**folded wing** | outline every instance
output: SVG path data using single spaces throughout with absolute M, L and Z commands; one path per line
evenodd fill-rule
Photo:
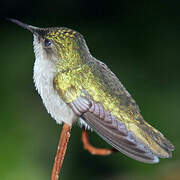
M 134 134 L 126 128 L 126 125 L 115 117 L 105 110 L 101 104 L 95 102 L 91 99 L 89 99 L 85 97 L 78 97 L 78 98 L 69 104 L 75 113 L 81 117 L 94 131 L 108 143 L 112 146 L 119 151 L 132 158 L 145 163 L 155 163 L 159 162 L 159 160 L 158 155 L 151 150 L 152 149 L 143 143 L 143 142 L 136 138 Z M 170 150 L 166 147 L 163 151 L 170 152 Z

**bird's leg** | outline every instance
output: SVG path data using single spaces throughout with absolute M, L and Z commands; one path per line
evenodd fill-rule
M 64 123 L 61 133 L 60 137 L 57 151 L 54 163 L 52 172 L 51 176 L 51 180 L 58 180 L 59 174 L 62 166 L 66 151 L 68 142 L 70 137 L 71 126 L 68 124 Z
M 84 149 L 88 150 L 91 154 L 96 155 L 109 155 L 117 151 L 117 150 L 113 148 L 111 149 L 101 148 L 97 148 L 93 146 L 89 143 L 88 132 L 84 129 L 83 128 L 82 135 L 82 140 L 84 148 Z

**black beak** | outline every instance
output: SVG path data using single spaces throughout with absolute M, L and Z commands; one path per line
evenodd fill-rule
M 24 28 L 25 29 L 26 29 L 33 33 L 34 35 L 43 36 L 47 33 L 47 29 L 43 28 L 40 28 L 33 26 L 23 23 L 18 20 L 9 18 L 6 19 Z

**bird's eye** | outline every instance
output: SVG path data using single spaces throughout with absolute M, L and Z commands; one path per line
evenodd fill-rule
M 49 39 L 45 39 L 44 42 L 45 47 L 49 47 L 51 45 L 51 41 Z

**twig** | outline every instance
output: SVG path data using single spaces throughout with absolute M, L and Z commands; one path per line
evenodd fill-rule
M 117 150 L 113 148 L 112 149 L 102 148 L 97 148 L 91 145 L 89 141 L 88 134 L 88 132 L 87 131 L 83 129 L 82 134 L 82 140 L 84 148 L 84 149 L 88 150 L 91 154 L 95 155 L 99 155 L 103 156 L 105 155 L 109 155 L 115 152 L 117 152 Z
M 68 124 L 64 123 L 61 133 L 59 142 L 57 151 L 54 163 L 52 172 L 51 176 L 51 180 L 58 180 L 60 171 L 62 166 L 66 151 L 68 142 L 70 137 L 71 126 Z

